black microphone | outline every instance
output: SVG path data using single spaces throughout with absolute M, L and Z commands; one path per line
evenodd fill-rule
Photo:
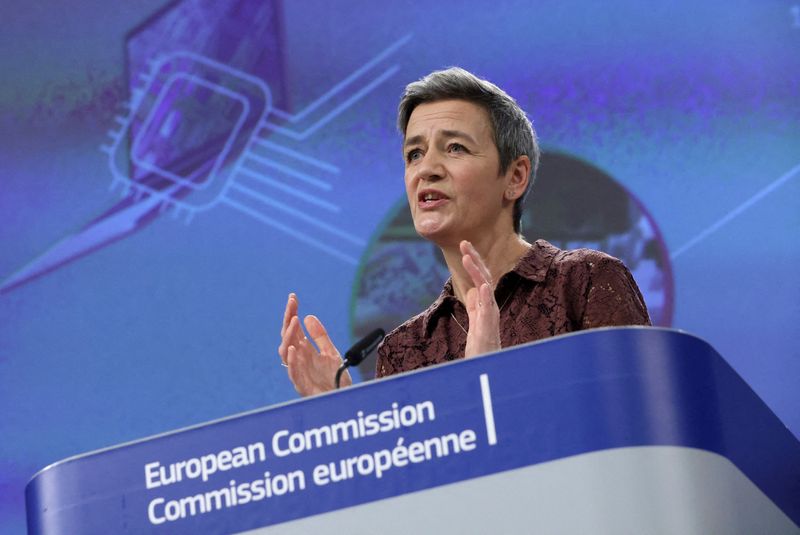
M 350 366 L 354 366 L 360 364 L 377 346 L 385 336 L 385 331 L 379 327 L 368 334 L 351 347 L 345 354 L 344 359 Z
M 354 366 L 359 364 L 375 349 L 385 336 L 385 332 L 382 328 L 377 328 L 355 343 L 345 354 L 343 364 L 338 370 L 335 379 L 335 389 L 340 388 L 340 382 L 341 376 L 345 369 L 350 366 Z

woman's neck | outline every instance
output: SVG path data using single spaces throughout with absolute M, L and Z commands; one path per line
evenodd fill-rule
M 480 255 L 491 274 L 493 284 L 496 285 L 499 279 L 506 273 L 512 270 L 527 252 L 530 246 L 521 236 L 513 232 L 502 236 L 499 240 L 492 237 L 486 237 L 482 239 L 470 240 L 472 244 Z M 451 274 L 455 296 L 464 304 L 466 292 L 473 286 L 472 279 L 463 267 L 462 256 L 459 247 L 459 242 L 452 246 L 442 248 L 445 261 Z

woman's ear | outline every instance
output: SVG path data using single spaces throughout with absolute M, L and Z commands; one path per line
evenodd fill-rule
M 507 171 L 507 185 L 504 195 L 507 200 L 514 201 L 522 196 L 525 192 L 528 185 L 531 166 L 530 159 L 525 154 L 517 158 L 512 162 Z

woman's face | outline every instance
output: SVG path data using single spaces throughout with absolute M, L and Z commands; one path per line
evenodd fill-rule
M 504 194 L 507 184 L 507 177 L 500 174 L 499 154 L 494 141 L 492 126 L 487 111 L 480 106 L 464 100 L 445 100 L 421 104 L 414 109 L 408 122 L 404 144 L 405 172 L 405 183 L 408 200 L 416 230 L 421 236 L 442 246 L 455 245 L 462 239 L 476 240 L 480 237 L 501 230 L 513 231 L 511 217 L 513 202 L 505 199 Z

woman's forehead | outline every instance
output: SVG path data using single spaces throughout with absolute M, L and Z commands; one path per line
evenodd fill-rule
M 422 137 L 427 138 L 435 135 L 460 133 L 473 137 L 477 142 L 487 135 L 491 138 L 491 123 L 487 111 L 481 106 L 465 100 L 444 100 L 422 103 L 415 108 L 411 114 L 406 132 L 406 144 L 414 138 Z

